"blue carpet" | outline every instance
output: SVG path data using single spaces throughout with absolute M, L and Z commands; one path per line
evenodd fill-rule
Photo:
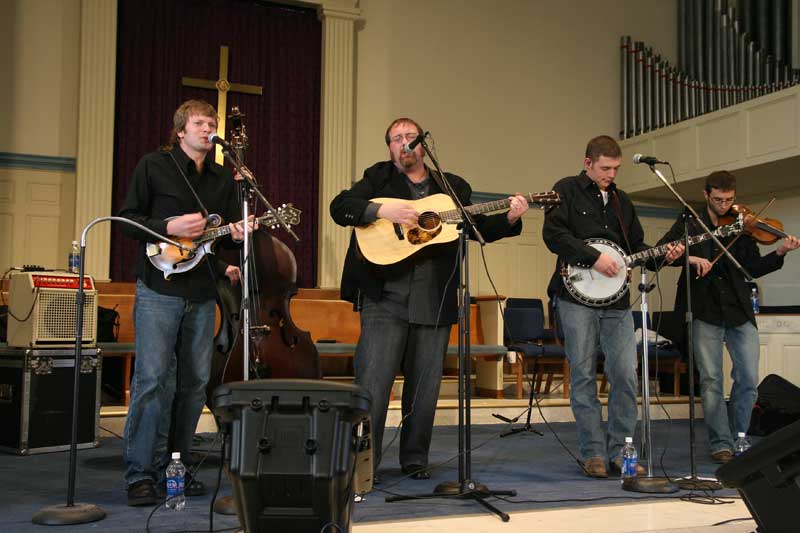
M 573 458 L 561 446 L 553 432 L 543 424 L 536 423 L 544 435 L 520 434 L 504 438 L 497 437 L 507 427 L 503 425 L 482 425 L 473 427 L 471 466 L 472 478 L 494 490 L 516 490 L 518 495 L 505 500 L 491 499 L 492 503 L 513 516 L 514 511 L 623 502 L 630 498 L 642 498 L 647 496 L 623 491 L 618 479 L 596 480 L 585 477 Z M 29 521 L 41 507 L 66 503 L 68 452 L 22 457 L 0 453 L 0 525 L 3 531 L 23 532 L 48 530 Z M 125 503 L 121 441 L 115 438 L 103 438 L 99 449 L 79 450 L 76 501 L 98 505 L 108 514 L 105 520 L 91 524 L 50 528 L 56 532 L 77 531 L 142 532 L 152 508 L 130 508 Z M 397 445 L 396 441 L 386 453 L 381 469 L 382 483 L 360 503 L 354 505 L 353 522 L 365 522 L 482 513 L 484 508 L 475 501 L 449 498 L 385 503 L 386 494 L 413 494 L 429 492 L 440 482 L 457 480 L 458 458 L 432 470 L 432 479 L 425 481 L 404 479 L 397 463 Z M 660 453 L 665 450 L 663 466 L 669 476 L 686 476 L 690 470 L 688 421 L 659 421 L 652 423 L 656 475 L 663 475 L 659 463 Z M 179 514 L 159 507 L 150 520 L 150 530 L 157 532 L 208 531 L 208 507 L 212 497 L 208 496 L 187 499 L 186 509 Z M 445 462 L 456 455 L 458 434 L 456 427 L 435 427 L 430 459 L 432 464 Z M 704 425 L 701 421 L 696 424 L 698 475 L 712 475 L 717 467 L 709 459 Z M 551 427 L 567 448 L 577 455 L 577 442 L 574 423 L 558 423 Z M 199 476 L 212 490 L 215 483 L 219 458 L 211 455 Z M 214 515 L 215 530 L 236 527 L 237 518 Z M 230 486 L 224 475 L 220 494 L 230 494 Z M 387 444 L 394 436 L 395 428 L 388 428 L 384 440 Z M 206 436 L 205 443 L 198 443 L 197 450 L 207 448 L 213 439 Z M 718 495 L 732 496 L 735 491 L 723 490 Z M 688 493 L 681 492 L 671 498 Z

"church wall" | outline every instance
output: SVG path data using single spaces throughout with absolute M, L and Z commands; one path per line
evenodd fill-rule
M 80 8 L 80 0 L 9 0 L 3 3 L 3 15 L 0 19 L 0 38 L 4 52 L 0 57 L 0 71 L 5 81 L 0 86 L 0 114 L 5 122 L 0 130 L 0 233 L 0 267 L 4 272 L 10 265 L 37 264 L 50 268 L 64 268 L 72 234 L 75 206 L 75 161 L 77 145 Z
M 476 191 L 505 192 L 549 189 L 556 179 L 579 171 L 587 139 L 600 134 L 617 136 L 620 126 L 620 35 L 630 34 L 672 59 L 677 56 L 677 3 L 672 0 L 510 0 L 499 2 L 484 0 L 410 0 L 401 5 L 380 0 L 361 0 L 363 26 L 357 33 L 356 173 L 388 155 L 382 136 L 389 121 L 399 116 L 412 116 L 434 135 L 443 167 L 468 178 Z

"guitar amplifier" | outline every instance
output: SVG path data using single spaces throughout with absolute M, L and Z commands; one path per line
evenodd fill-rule
M 14 272 L 10 278 L 8 287 L 9 303 L 9 311 L 7 333 L 7 342 L 9 347 L 43 348 L 68 347 L 75 345 L 77 326 L 77 299 L 79 275 L 67 272 Z M 94 281 L 90 276 L 84 276 L 84 289 L 82 347 L 92 347 L 96 345 L 97 320 L 97 293 Z

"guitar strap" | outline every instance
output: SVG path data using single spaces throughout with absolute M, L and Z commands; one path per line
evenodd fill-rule
M 618 220 L 627 248 L 629 254 L 633 253 L 630 243 L 628 239 L 627 230 L 623 221 L 621 204 L 615 189 L 612 195 L 610 195 L 613 199 L 613 208 Z
M 177 161 L 174 156 L 174 155 L 171 149 L 168 153 L 173 161 L 180 174 L 183 178 L 186 184 L 195 198 L 205 219 L 208 220 L 209 214 L 206 208 L 193 187 L 190 182 L 186 174 Z

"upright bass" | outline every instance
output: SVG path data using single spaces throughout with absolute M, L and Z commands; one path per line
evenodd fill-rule
M 241 258 L 248 261 L 249 283 L 249 331 L 243 332 L 242 285 L 233 287 L 226 278 L 218 282 L 218 306 L 220 321 L 215 340 L 215 350 L 207 393 L 207 403 L 211 407 L 214 389 L 222 383 L 241 380 L 244 375 L 243 334 L 249 335 L 250 347 L 248 358 L 249 377 L 258 379 L 275 378 L 321 378 L 319 355 L 308 331 L 302 330 L 294 324 L 290 314 L 290 300 L 296 294 L 297 266 L 294 254 L 284 243 L 271 234 L 269 228 L 262 226 L 251 234 L 249 258 Z M 243 118 L 237 107 L 233 107 L 230 117 L 232 126 L 231 141 L 239 161 L 243 161 L 247 140 Z M 241 186 L 240 197 L 244 202 L 247 187 Z

